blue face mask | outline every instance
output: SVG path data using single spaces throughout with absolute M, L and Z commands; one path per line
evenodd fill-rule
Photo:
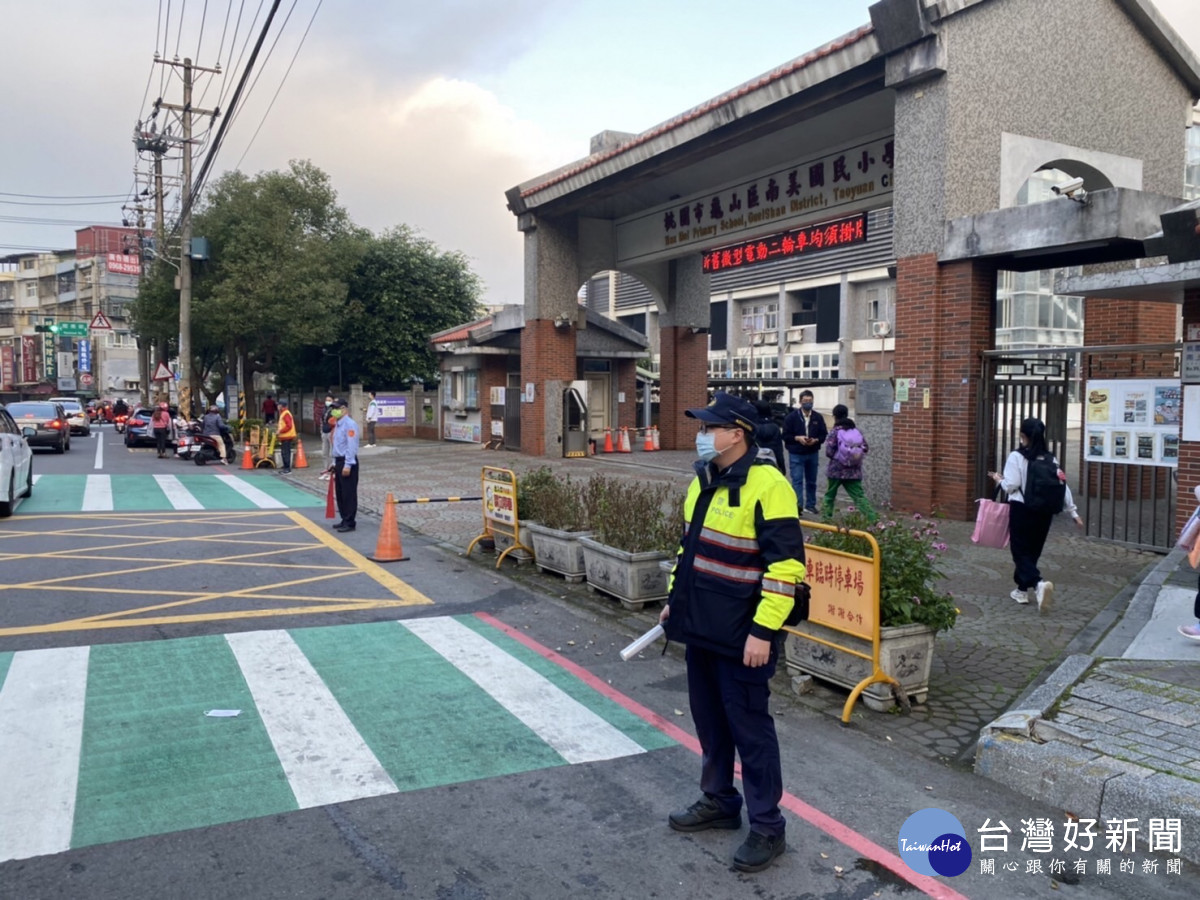
M 719 451 L 715 448 L 715 433 L 711 432 L 697 433 L 695 440 L 696 451 L 699 458 L 706 462 L 710 462 L 716 459 L 720 455 Z
M 807 413 L 813 409 L 813 403 L 809 402 L 810 403 L 801 403 L 801 409 Z

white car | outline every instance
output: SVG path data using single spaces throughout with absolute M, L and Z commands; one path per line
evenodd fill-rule
M 33 488 L 32 453 L 23 430 L 4 407 L 0 405 L 0 518 L 9 517 L 14 510 L 18 498 L 30 496 Z M 34 428 L 28 428 L 29 433 L 34 433 Z
M 90 420 L 82 403 L 78 398 L 68 397 L 52 397 L 49 401 L 60 403 L 66 413 L 71 434 L 90 436 Z

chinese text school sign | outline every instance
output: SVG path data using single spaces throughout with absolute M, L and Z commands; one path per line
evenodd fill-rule
M 812 590 L 808 621 L 872 641 L 877 627 L 879 604 L 876 568 L 872 559 L 831 549 L 806 544 L 805 549 L 807 574 L 806 579 Z
M 684 248 L 700 251 L 821 220 L 890 204 L 893 190 L 894 136 L 887 133 L 846 148 L 758 174 L 618 220 L 616 224 L 617 266 L 679 256 Z

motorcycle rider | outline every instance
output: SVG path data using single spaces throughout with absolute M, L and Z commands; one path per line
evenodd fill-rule
M 201 431 L 203 435 L 213 436 L 217 438 L 216 443 L 221 463 L 228 465 L 224 435 L 228 431 L 228 427 L 222 418 L 216 405 L 210 405 L 207 412 L 203 417 Z

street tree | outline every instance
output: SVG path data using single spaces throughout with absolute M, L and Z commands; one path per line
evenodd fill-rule
M 414 380 L 431 381 L 437 376 L 437 360 L 427 340 L 431 334 L 477 318 L 481 312 L 480 301 L 481 285 L 464 254 L 456 251 L 445 251 L 407 226 L 398 226 L 368 240 L 348 281 L 349 288 L 341 330 L 341 348 L 347 373 L 366 384 L 380 386 L 405 386 Z

